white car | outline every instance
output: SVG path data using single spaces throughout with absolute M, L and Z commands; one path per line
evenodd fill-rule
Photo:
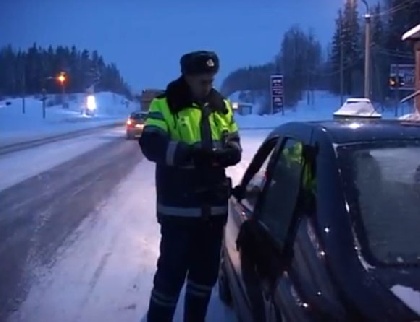
M 371 99 L 365 98 L 348 98 L 340 108 L 333 114 L 335 118 L 346 118 L 350 117 L 369 118 L 380 118 L 383 116 L 376 111 L 373 105 L 370 100 Z

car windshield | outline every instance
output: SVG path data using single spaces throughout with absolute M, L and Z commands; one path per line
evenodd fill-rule
M 131 116 L 132 119 L 137 120 L 143 120 L 145 119 L 147 114 L 143 113 L 133 113 Z
M 403 264 L 420 263 L 420 245 L 419 241 L 420 215 L 420 142 L 405 143 L 378 144 L 367 146 L 350 147 L 346 146 L 339 149 L 339 154 L 343 163 L 343 175 L 347 181 L 345 185 L 349 196 L 350 210 L 357 214 L 356 219 L 359 224 L 356 228 L 361 245 L 372 259 L 382 264 Z

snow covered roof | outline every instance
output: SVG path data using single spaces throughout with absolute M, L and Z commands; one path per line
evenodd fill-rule
M 418 25 L 409 30 L 403 34 L 402 39 L 403 41 L 408 40 L 420 40 L 420 24 L 418 24 Z
M 417 112 L 413 112 L 415 113 L 407 114 L 403 115 L 398 118 L 399 120 L 410 121 L 419 122 L 420 120 L 420 114 Z
M 348 98 L 345 102 L 337 111 L 333 113 L 334 117 L 345 118 L 357 117 L 372 118 L 380 118 L 383 116 L 375 110 L 371 102 L 368 98 Z

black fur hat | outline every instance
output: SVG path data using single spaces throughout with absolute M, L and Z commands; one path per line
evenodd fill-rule
M 195 51 L 183 55 L 180 61 L 181 67 L 181 71 L 183 75 L 194 75 L 201 74 L 212 73 L 216 74 L 218 71 L 220 66 L 220 62 L 218 57 L 216 53 L 211 51 Z

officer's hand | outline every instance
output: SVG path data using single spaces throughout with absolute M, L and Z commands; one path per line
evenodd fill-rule
M 219 167 L 221 166 L 224 167 L 231 162 L 232 158 L 236 158 L 235 157 L 237 153 L 233 148 L 215 149 L 209 150 L 201 148 L 194 148 L 192 153 L 193 157 L 193 162 L 196 166 Z
M 211 166 L 213 162 L 214 155 L 212 151 L 210 150 L 205 149 L 201 148 L 193 148 L 192 153 L 192 160 L 194 165 L 198 167 L 203 166 Z
M 238 151 L 234 148 L 230 147 L 226 147 L 226 148 L 214 150 L 214 158 L 213 156 L 214 163 L 219 164 L 217 165 L 225 167 L 236 163 L 238 156 Z

